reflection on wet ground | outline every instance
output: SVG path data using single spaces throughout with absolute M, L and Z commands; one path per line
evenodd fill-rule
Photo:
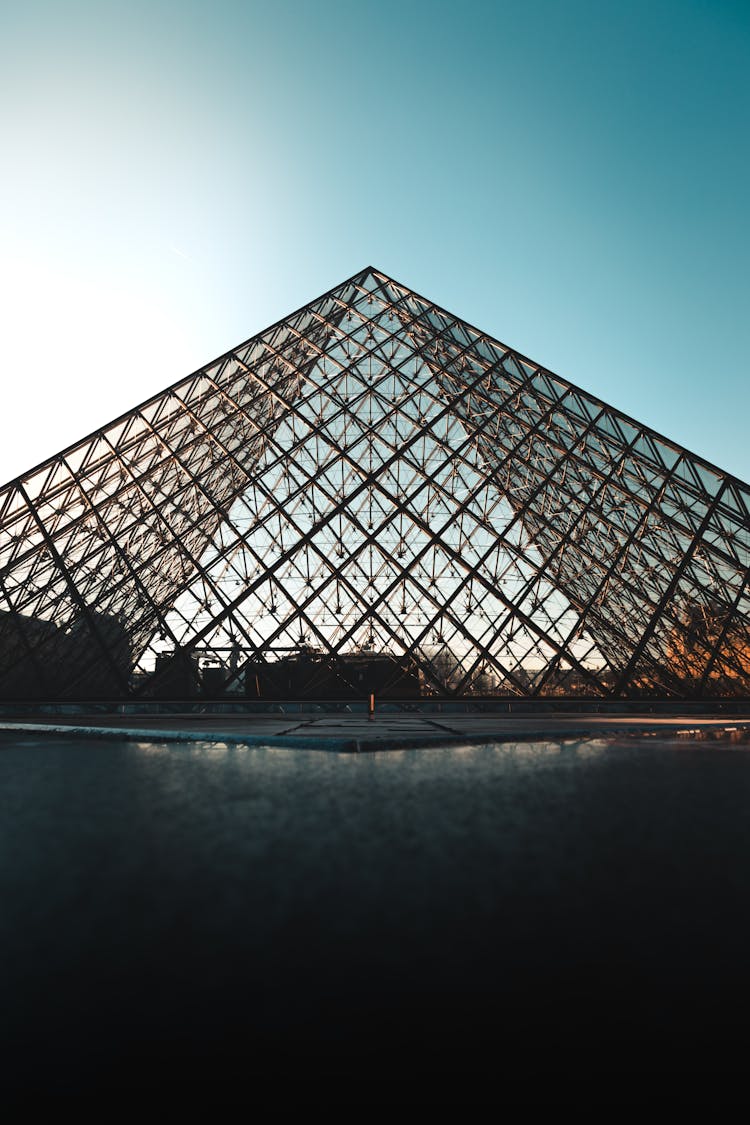
M 0 924 L 6 1035 L 2 1050 L 16 1081 L 54 1090 L 116 1086 L 124 1077 L 144 1087 L 189 1070 L 193 1081 L 238 1080 L 250 1070 L 271 1074 L 293 1067 L 319 1075 L 384 1056 L 417 1065 L 489 1066 L 518 1075 L 571 1066 L 585 1055 L 589 1068 L 633 1070 L 694 1057 L 702 1066 L 723 1063 L 747 1043 L 742 1024 L 750 995 L 747 969 L 750 757 L 739 743 L 572 738 L 357 755 L 199 743 L 87 741 L 4 735 L 0 740 L 2 914 Z

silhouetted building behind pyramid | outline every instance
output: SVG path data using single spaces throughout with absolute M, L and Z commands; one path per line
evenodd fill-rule
M 0 698 L 197 697 L 249 699 L 450 696 L 744 696 L 750 694 L 750 596 L 747 589 L 750 542 L 749 487 L 513 351 L 370 267 L 315 301 L 11 483 L 0 492 Z

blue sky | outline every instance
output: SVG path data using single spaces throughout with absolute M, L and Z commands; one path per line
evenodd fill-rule
M 750 4 L 697 0 L 619 3 L 545 0 L 458 3 L 382 0 L 247 2 L 30 2 L 0 9 L 0 109 L 3 185 L 0 194 L 0 479 L 7 480 L 371 263 L 488 332 L 745 480 L 750 478 L 748 259 L 750 176 Z

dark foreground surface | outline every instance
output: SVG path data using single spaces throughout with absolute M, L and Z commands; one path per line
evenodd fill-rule
M 744 1068 L 750 1044 L 750 751 L 734 745 L 681 743 L 550 742 L 353 755 L 276 749 L 59 740 L 5 735 L 0 739 L 2 1055 L 5 1094 L 202 1092 L 349 1076 L 377 1084 L 400 1072 L 429 1082 L 432 1093 L 448 1078 L 466 1071 L 511 1082 L 551 1074 Z

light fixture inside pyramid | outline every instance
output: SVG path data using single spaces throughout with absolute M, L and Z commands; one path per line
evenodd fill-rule
M 383 695 L 746 694 L 750 688 L 748 565 L 750 497 L 746 486 L 522 357 L 375 270 L 367 270 L 2 490 L 0 502 L 0 695 L 187 694 L 344 696 L 376 688 Z

